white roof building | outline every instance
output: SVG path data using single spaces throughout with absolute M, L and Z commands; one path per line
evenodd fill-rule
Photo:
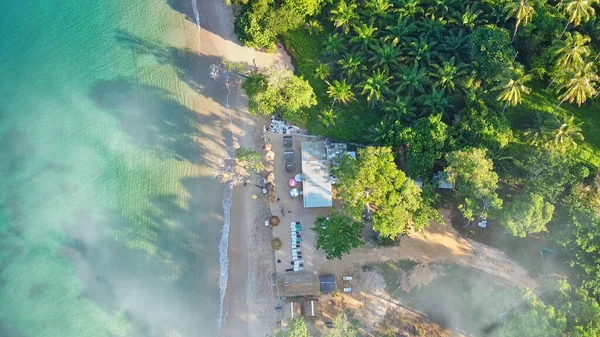
M 324 141 L 316 141 L 312 142 L 301 142 L 301 148 L 303 183 L 303 200 L 305 208 L 328 207 L 332 207 L 332 187 L 330 177 L 330 162 L 328 158 L 326 145 Z

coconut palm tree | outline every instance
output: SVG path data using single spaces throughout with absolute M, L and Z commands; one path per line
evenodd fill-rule
M 347 54 L 341 59 L 337 61 L 340 66 L 340 76 L 343 78 L 348 78 L 350 82 L 354 82 L 353 80 L 361 76 L 363 72 L 367 70 L 367 66 L 365 64 L 365 58 L 363 52 L 358 52 L 360 53 Z
M 353 25 L 353 31 L 357 34 L 350 39 L 350 44 L 355 44 L 363 51 L 367 51 L 370 46 L 374 44 L 377 40 L 376 35 L 378 28 L 373 26 L 372 22 L 368 25 L 364 23 L 360 25 Z
M 402 96 L 396 92 L 392 94 L 395 99 L 391 100 L 385 100 L 385 104 L 384 111 L 388 113 L 388 116 L 398 120 L 404 120 L 409 121 L 416 117 L 416 108 L 413 103 L 411 98 L 407 96 Z
M 351 23 L 359 18 L 359 16 L 356 12 L 357 4 L 352 1 L 348 4 L 345 0 L 340 0 L 337 4 L 336 8 L 331 10 L 331 21 L 333 21 L 336 28 L 342 28 L 345 33 L 348 33 Z
M 400 132 L 401 126 L 400 121 L 389 118 L 382 121 L 372 129 L 372 132 L 374 143 L 383 146 L 389 146 L 396 149 L 399 141 L 398 136 Z
M 450 60 L 444 62 L 440 65 L 435 62 L 432 66 L 435 71 L 431 73 L 430 77 L 436 80 L 436 83 L 444 89 L 448 89 L 450 91 L 454 91 L 456 83 L 458 79 L 466 74 L 465 68 L 465 64 L 455 65 L 455 57 L 451 57 Z
M 424 17 L 416 23 L 418 30 L 420 33 L 419 37 L 426 39 L 440 40 L 446 30 L 446 27 L 447 21 L 441 17 L 436 18 L 435 15 L 430 15 L 432 16 Z
M 431 58 L 439 58 L 439 53 L 434 50 L 437 45 L 437 41 L 431 41 L 427 38 L 422 36 L 418 39 L 413 39 L 407 47 L 405 53 L 411 58 L 414 63 L 418 63 L 423 66 L 431 64 Z M 421 61 L 425 61 L 422 65 Z
M 346 79 L 341 80 L 343 81 L 334 80 L 333 83 L 329 85 L 327 93 L 333 100 L 332 105 L 339 101 L 344 104 L 346 104 L 352 100 L 355 99 L 354 96 L 351 85 L 346 83 Z
M 589 36 L 582 35 L 576 31 L 574 34 L 566 33 L 566 36 L 564 40 L 554 40 L 552 48 L 556 62 L 556 69 L 577 69 L 584 65 L 584 58 L 588 56 L 591 52 L 589 45 L 591 40 Z
M 323 80 L 325 80 L 329 77 L 331 70 L 330 66 L 326 64 L 322 63 L 320 63 L 315 70 L 314 77 Z
M 557 108 L 564 102 L 568 100 L 571 104 L 574 100 L 579 106 L 587 100 L 587 98 L 592 97 L 597 94 L 597 90 L 595 87 L 600 78 L 594 71 L 594 62 L 590 62 L 580 67 L 578 71 L 571 71 L 567 73 L 566 81 L 563 84 L 559 90 L 564 90 L 563 94 L 559 97 L 560 101 Z
M 327 128 L 331 128 L 335 127 L 336 123 L 336 118 L 337 120 L 338 115 L 336 115 L 334 111 L 331 107 L 330 109 L 324 110 L 318 115 L 318 117 L 322 124 Z
M 589 20 L 594 17 L 595 11 L 592 6 L 597 0 L 563 0 L 558 6 L 564 11 L 566 16 L 568 19 L 567 23 L 559 39 L 564 35 L 569 24 L 574 24 L 572 25 L 577 26 L 583 22 L 587 22 Z
M 424 9 L 420 6 L 422 2 L 421 0 L 401 0 L 399 6 L 398 12 L 402 18 L 406 17 L 412 19 L 413 19 L 419 14 L 424 14 Z
M 503 113 L 508 105 L 515 106 L 521 103 L 523 94 L 527 94 L 532 90 L 524 84 L 531 80 L 531 75 L 525 75 L 521 69 L 516 71 L 513 71 L 504 78 L 500 79 L 500 84 L 491 89 L 494 90 L 499 90 L 500 92 L 496 100 L 505 102 L 502 112 Z
M 376 70 L 378 71 L 373 72 L 371 76 L 367 78 L 366 82 L 362 85 L 363 89 L 361 93 L 363 95 L 367 94 L 367 101 L 371 103 L 372 107 L 382 100 L 382 94 L 388 91 L 388 86 L 389 82 L 392 78 L 387 72 L 380 69 Z
M 415 25 L 410 22 L 408 17 L 403 17 L 399 16 L 395 25 L 388 25 L 386 28 L 387 35 L 385 36 L 384 41 L 392 41 L 392 45 L 397 46 L 401 39 L 405 39 L 411 35 L 416 29 Z
M 306 23 L 306 27 L 309 33 L 309 35 L 317 35 L 323 32 L 324 29 L 323 28 L 319 21 L 315 20 L 310 20 Z
M 581 127 L 582 123 L 576 123 L 573 116 L 571 116 L 562 121 L 555 117 L 546 119 L 541 126 L 541 139 L 537 142 L 541 141 L 546 145 L 559 151 L 564 154 L 569 147 L 577 148 L 579 142 L 584 140 Z
M 440 43 L 439 48 L 442 53 L 450 57 L 455 57 L 460 60 L 462 55 L 466 55 L 466 47 L 468 35 L 466 34 L 464 29 L 460 29 L 456 31 L 449 30 L 445 36 L 443 37 L 443 41 Z
M 533 16 L 536 12 L 532 4 L 529 0 L 514 0 L 505 5 L 504 11 L 507 19 L 514 17 L 516 19 L 516 23 L 512 39 L 513 42 L 514 40 L 521 21 L 525 27 L 531 20 Z
M 418 64 L 414 62 L 413 67 L 409 67 L 404 65 L 400 67 L 400 84 L 398 88 L 398 92 L 403 93 L 409 96 L 414 97 L 415 93 L 419 93 L 421 94 L 425 92 L 425 86 L 429 84 L 430 82 L 426 75 L 428 70 L 425 68 L 420 68 Z
M 337 33 L 329 34 L 327 38 L 323 43 L 324 48 L 323 53 L 324 56 L 334 57 L 339 55 L 341 51 L 345 50 L 345 46 L 343 45 L 344 39 Z
M 367 0 L 365 4 L 366 10 L 367 8 L 366 14 L 370 17 L 377 16 L 381 18 L 387 18 L 391 12 L 390 8 L 393 8 L 393 4 L 388 0 Z
M 396 66 L 398 59 L 400 55 L 399 51 L 397 50 L 395 46 L 389 43 L 383 43 L 372 46 L 372 50 L 376 54 L 370 58 L 368 62 L 373 62 L 375 66 L 380 67 L 387 71 L 391 71 Z
M 439 90 L 433 86 L 431 93 L 427 95 L 423 96 L 423 102 L 424 110 L 430 114 L 434 115 L 435 114 L 443 114 L 447 109 L 453 107 L 449 103 L 448 99 L 446 98 L 444 89 Z
M 448 21 L 460 27 L 465 28 L 471 30 L 475 28 L 476 26 L 481 25 L 487 22 L 483 17 L 484 12 L 478 8 L 476 3 L 472 6 L 468 4 L 464 10 L 454 11 L 449 17 Z

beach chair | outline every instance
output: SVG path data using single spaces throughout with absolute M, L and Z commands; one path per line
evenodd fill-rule
M 343 280 L 346 281 L 351 281 L 353 279 L 352 276 L 343 276 Z
M 352 288 L 350 287 L 345 287 L 347 288 L 343 288 L 343 292 L 346 293 L 350 293 L 352 292 Z

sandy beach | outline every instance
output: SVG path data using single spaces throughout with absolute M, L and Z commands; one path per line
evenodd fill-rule
M 263 198 L 252 200 L 252 194 L 262 194 L 259 189 L 250 184 L 246 186 L 238 186 L 233 189 L 231 201 L 231 222 L 228 251 L 229 265 L 225 312 L 226 318 L 222 325 L 221 335 L 233 337 L 242 336 L 263 336 L 267 333 L 271 333 L 275 323 L 275 313 L 273 309 L 276 303 L 272 279 L 274 264 L 270 243 L 272 237 L 270 230 L 262 226 L 265 217 L 269 215 L 270 211 Z M 282 63 L 290 66 L 290 58 L 280 49 L 271 54 L 262 53 L 242 46 L 233 32 L 234 20 L 232 10 L 221 0 L 198 1 L 197 6 L 200 22 L 198 53 L 203 57 L 209 57 L 218 62 L 224 59 L 264 67 L 277 63 Z M 210 127 L 220 128 L 224 135 L 232 131 L 234 145 L 258 149 L 261 144 L 262 128 L 266 119 L 251 117 L 247 111 L 247 99 L 239 86 L 241 81 L 234 75 L 229 78 L 229 110 L 230 116 L 221 116 L 221 121 L 225 122 Z M 179 5 L 182 12 L 187 14 L 190 19 L 195 18 L 191 0 L 182 0 Z M 193 26 L 193 21 L 185 23 Z M 231 116 L 231 124 L 227 121 Z

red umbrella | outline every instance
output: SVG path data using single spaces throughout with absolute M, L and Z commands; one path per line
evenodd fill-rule
M 293 187 L 297 185 L 297 181 L 293 178 L 289 179 L 289 183 L 288 181 L 290 187 Z

